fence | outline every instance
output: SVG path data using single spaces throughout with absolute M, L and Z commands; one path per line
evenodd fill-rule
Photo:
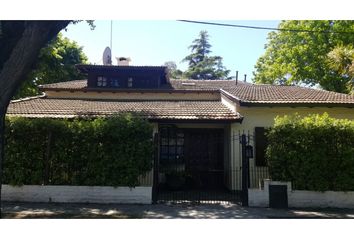
M 205 168 L 210 161 L 217 154 L 207 147 L 202 151 L 203 157 L 192 155 L 200 160 L 200 165 L 191 172 L 191 161 L 195 161 L 195 159 L 188 159 L 186 151 L 180 154 L 178 159 L 179 167 L 174 169 L 170 168 L 168 173 L 163 169 L 167 166 L 160 163 L 155 165 L 155 184 L 157 181 L 157 202 L 198 202 L 196 203 L 205 202 L 210 203 L 227 201 L 228 202 L 241 203 L 247 206 L 247 192 L 248 188 L 258 188 L 269 175 L 267 166 L 256 166 L 254 161 L 255 157 L 254 150 L 255 139 L 253 134 L 249 133 L 235 131 L 230 134 L 223 137 L 214 138 L 212 142 L 208 142 L 208 136 L 205 135 L 205 131 L 203 136 L 202 145 L 215 146 L 223 146 L 223 164 L 217 168 Z M 170 177 L 171 173 L 175 173 L 175 175 L 179 175 L 179 180 L 180 186 L 168 187 L 173 183 Z M 178 136 L 188 136 L 187 132 L 181 131 Z M 177 142 L 163 139 L 164 144 L 167 142 Z M 188 143 L 188 138 L 183 140 Z M 201 185 L 195 185 L 196 181 Z M 197 151 L 194 145 L 193 150 Z M 192 144 L 197 144 L 194 140 Z M 187 150 L 192 146 L 187 146 Z M 172 167 L 176 165 L 168 165 Z
M 230 158 L 232 176 L 231 188 L 237 190 L 242 190 L 242 167 L 243 169 L 242 160 L 242 146 L 244 143 L 246 150 L 245 155 L 246 161 L 249 163 L 248 166 L 247 188 L 258 188 L 263 186 L 263 180 L 269 178 L 269 172 L 267 166 L 257 166 L 255 161 L 256 157 L 255 150 L 255 134 L 250 132 L 240 131 L 233 131 L 231 138 L 231 160 Z M 242 136 L 244 136 L 245 141 L 246 142 L 242 143 Z

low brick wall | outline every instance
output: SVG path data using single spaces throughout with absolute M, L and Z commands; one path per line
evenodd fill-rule
M 66 203 L 64 202 L 77 203 L 128 203 L 151 204 L 152 200 L 152 187 L 137 187 L 133 188 L 125 187 L 116 187 L 118 188 L 101 186 L 51 186 L 29 185 L 25 185 L 20 187 L 16 187 L 8 185 L 2 185 L 2 199 L 5 201 L 34 202 L 59 202 Z
M 291 189 L 291 184 L 288 182 L 275 182 L 265 180 L 264 189 L 249 189 L 248 192 L 249 206 L 254 207 L 269 207 L 269 184 L 284 185 L 288 185 L 288 192 L 287 190 L 288 197 L 288 206 L 291 207 L 326 208 L 330 207 L 339 208 L 354 208 L 354 192 L 337 192 L 332 191 L 318 192 L 314 191 L 294 190 Z

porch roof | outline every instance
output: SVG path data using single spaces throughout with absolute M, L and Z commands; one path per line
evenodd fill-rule
M 219 101 L 149 101 L 135 101 L 97 100 L 89 99 L 60 99 L 40 97 L 36 97 L 13 101 L 10 103 L 7 113 L 8 116 L 40 117 L 63 118 L 71 118 L 81 116 L 106 116 L 120 113 L 131 112 L 151 120 L 209 120 L 240 121 L 243 117 L 238 113 L 233 112 Z

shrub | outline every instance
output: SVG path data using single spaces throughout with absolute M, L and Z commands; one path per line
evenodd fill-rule
M 151 169 L 152 165 L 153 146 L 152 139 L 152 127 L 147 121 L 130 114 L 125 114 L 108 118 L 80 119 L 69 120 L 65 119 L 32 119 L 19 117 L 6 119 L 6 138 L 4 172 L 4 183 L 15 185 L 32 184 L 73 185 L 120 186 L 135 186 L 139 184 L 138 177 Z
M 346 120 L 342 120 L 331 118 L 326 113 L 322 115 L 312 115 L 302 118 L 298 115 L 279 117 L 276 118 L 274 127 L 268 132 L 269 145 L 267 149 L 267 156 L 272 180 L 291 181 L 297 189 L 320 191 L 332 190 L 336 191 L 345 191 L 354 190 L 354 121 Z

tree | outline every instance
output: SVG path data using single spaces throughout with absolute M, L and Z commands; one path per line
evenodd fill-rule
M 348 93 L 348 79 L 334 70 L 327 64 L 328 58 L 328 53 L 332 51 L 336 46 L 341 45 L 346 46 L 354 42 L 354 21 L 314 21 L 283 21 L 279 24 L 279 28 L 284 29 L 291 29 L 313 31 L 317 32 L 307 32 L 281 31 L 269 33 L 264 55 L 259 58 L 255 66 L 254 78 L 254 82 L 260 83 L 291 84 L 307 84 L 311 86 L 318 84 L 324 89 L 332 91 Z
M 84 78 L 82 77 L 86 76 L 82 74 L 75 68 L 75 64 L 87 63 L 88 59 L 83 50 L 77 43 L 67 38 L 65 38 L 59 33 L 57 37 L 50 42 L 46 47 L 41 49 L 37 64 L 34 70 L 28 74 L 28 76 L 15 96 L 17 98 L 31 96 L 39 94 L 38 85 L 60 82 Z
M 64 29 L 71 21 L 0 21 L 0 105 L 0 204 L 1 202 L 2 167 L 4 156 L 4 140 L 5 118 L 6 111 L 10 101 L 30 71 L 37 59 L 41 48 L 43 47 L 58 34 L 60 30 Z M 0 217 L 1 215 L 1 204 L 0 206 Z
M 354 86 L 353 88 L 354 82 L 354 48 L 350 45 L 346 46 L 339 46 L 335 47 L 332 51 L 327 54 L 328 60 L 327 58 L 328 65 L 332 70 L 337 72 L 338 74 L 342 76 L 343 79 L 347 79 L 347 87 L 348 91 L 352 94 L 354 94 Z
M 171 78 L 174 79 L 178 79 L 182 78 L 183 72 L 177 68 L 177 64 L 173 61 L 168 61 L 164 63 L 164 67 L 165 66 L 168 68 L 170 75 Z
M 199 33 L 199 38 L 195 39 L 189 47 L 191 49 L 192 53 L 184 58 L 181 62 L 188 62 L 189 68 L 185 71 L 184 75 L 186 78 L 197 79 L 209 79 L 213 80 L 218 79 L 226 79 L 230 71 L 225 68 L 222 63 L 222 57 L 218 56 L 208 56 L 211 52 L 210 47 L 211 49 L 211 45 L 209 42 L 209 36 L 206 30 Z

